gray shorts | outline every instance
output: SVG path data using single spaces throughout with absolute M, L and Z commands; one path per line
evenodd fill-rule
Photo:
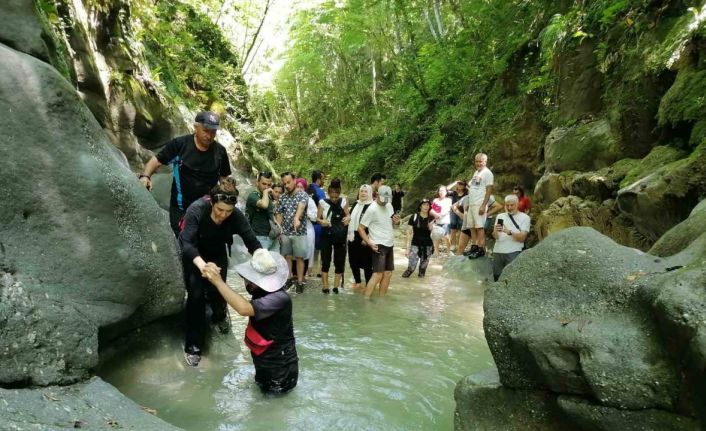
M 389 271 L 394 271 L 394 258 L 393 247 L 389 247 L 381 245 L 378 245 L 378 253 L 372 252 L 372 271 L 375 273 Z
M 264 249 L 278 253 L 280 252 L 280 246 L 279 239 L 272 239 L 267 236 L 256 236 L 261 245 Z
M 309 251 L 308 240 L 306 235 L 294 236 L 281 235 L 281 242 L 280 253 L 284 256 L 292 256 L 296 258 L 307 258 Z

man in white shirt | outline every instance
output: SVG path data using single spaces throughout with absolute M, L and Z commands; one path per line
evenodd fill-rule
M 391 204 L 392 192 L 389 186 L 379 186 L 377 199 L 368 209 L 361 219 L 357 230 L 365 244 L 372 249 L 372 266 L 373 274 L 364 293 L 366 299 L 370 299 L 376 284 L 380 283 L 379 296 L 386 296 L 394 266 L 394 257 L 393 253 L 394 237 L 393 224 L 399 224 L 400 216 L 395 214 Z
M 523 249 L 526 238 L 530 229 L 531 221 L 530 216 L 517 210 L 518 203 L 518 199 L 516 195 L 508 195 L 505 199 L 505 206 L 506 212 L 499 214 L 496 221 L 493 232 L 493 236 L 496 240 L 493 250 L 493 270 L 494 280 L 497 281 L 504 268 L 518 256 Z
M 494 177 L 492 173 L 487 167 L 488 156 L 484 153 L 480 153 L 475 156 L 475 164 L 476 170 L 471 180 L 468 184 L 469 193 L 468 194 L 469 210 L 465 213 L 466 219 L 466 225 L 476 234 L 471 237 L 475 237 L 476 243 L 472 245 L 469 258 L 474 259 L 485 255 L 485 234 L 484 230 L 487 214 L 486 215 L 488 201 L 493 191 Z

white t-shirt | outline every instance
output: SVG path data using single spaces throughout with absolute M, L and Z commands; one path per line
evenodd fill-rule
M 486 167 L 479 171 L 475 171 L 474 175 L 469 183 L 469 205 L 480 205 L 484 198 L 487 186 L 491 186 L 494 185 L 494 177 L 491 171 Z
M 394 213 L 392 205 L 388 203 L 384 206 L 379 205 L 377 202 L 373 202 L 367 210 L 361 219 L 360 224 L 366 226 L 369 230 L 368 234 L 370 241 L 376 244 L 390 247 L 394 247 L 394 235 L 392 217 Z
M 434 199 L 433 203 L 441 207 L 441 210 L 438 212 L 442 215 L 436 220 L 436 224 L 450 224 L 450 214 L 452 203 L 451 198 L 438 199 L 438 197 Z
M 520 229 L 517 228 L 510 218 L 507 212 L 502 213 L 497 216 L 496 223 L 502 218 L 504 226 L 508 228 L 513 234 L 519 231 L 524 232 L 530 232 L 531 222 L 530 216 L 524 213 L 518 211 L 512 216 Z M 500 231 L 492 252 L 504 254 L 520 251 L 523 249 L 524 243 L 513 240 L 510 236 Z

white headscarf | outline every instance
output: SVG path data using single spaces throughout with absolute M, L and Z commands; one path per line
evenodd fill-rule
M 360 187 L 359 192 L 364 189 L 368 191 L 368 196 L 367 200 L 363 201 L 360 199 L 357 200 L 357 203 L 351 214 L 351 218 L 348 227 L 348 241 L 353 241 L 355 230 L 356 232 L 360 223 L 361 215 L 363 209 L 365 205 L 371 204 L 373 201 L 373 193 L 372 186 L 365 184 Z M 357 195 L 360 196 L 360 193 Z

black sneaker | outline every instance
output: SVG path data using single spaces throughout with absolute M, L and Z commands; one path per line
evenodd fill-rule
M 289 290 L 291 287 L 295 285 L 296 279 L 297 278 L 289 278 L 286 282 L 284 286 L 285 291 L 286 290 Z
M 339 292 L 339 291 L 338 287 L 334 287 L 333 289 L 333 293 L 336 294 L 340 293 Z
M 466 256 L 470 256 L 476 253 L 479 249 L 480 248 L 476 245 L 472 245 L 469 251 L 464 251 L 463 255 Z
M 327 289 L 322 289 L 322 293 L 327 294 L 331 293 L 330 292 L 330 289 L 326 288 Z
M 304 281 L 300 283 L 298 282 L 295 283 L 296 288 L 295 289 L 296 293 L 303 293 L 305 285 Z
M 404 278 L 409 278 L 413 271 L 409 269 L 406 269 L 402 274 L 401 276 Z
M 229 333 L 231 329 L 231 324 L 229 316 L 226 316 L 226 318 L 216 324 L 217 329 L 220 334 L 224 334 L 224 335 Z
M 484 250 L 479 248 L 473 253 L 468 256 L 469 259 L 475 259 L 481 257 L 485 255 L 485 251 Z
M 425 276 L 425 271 L 419 271 L 418 276 L 420 278 L 424 278 Z
M 198 366 L 201 359 L 201 357 L 200 352 L 193 353 L 184 351 L 184 355 L 186 364 L 193 367 L 197 367 Z

